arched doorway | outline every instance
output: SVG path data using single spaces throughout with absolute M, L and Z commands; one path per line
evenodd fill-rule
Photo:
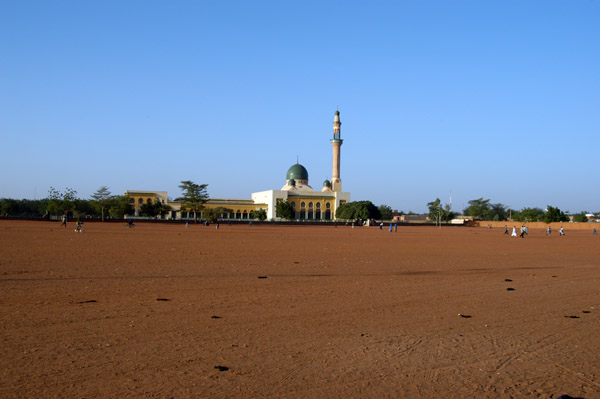
M 292 211 L 292 212 L 294 219 L 299 219 L 299 215 L 296 210 L 296 204 L 293 200 L 290 205 L 291 205 Z

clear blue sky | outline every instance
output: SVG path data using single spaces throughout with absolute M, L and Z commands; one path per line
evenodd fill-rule
M 596 0 L 400 1 L 99 1 L 0 1 L 0 197 L 21 198 L 47 197 L 49 186 L 74 188 L 83 199 L 105 184 L 116 195 L 128 189 L 168 191 L 171 197 L 180 196 L 180 180 L 208 183 L 211 198 L 249 198 L 252 192 L 280 188 L 297 155 L 309 172 L 311 185 L 318 189 L 331 174 L 332 121 L 337 105 L 341 113 L 343 143 L 341 173 L 344 189 L 351 192 L 352 200 L 367 200 L 405 211 L 426 211 L 426 203 L 438 197 L 460 211 L 469 200 L 482 197 L 517 208 L 552 205 L 571 212 L 600 210 L 600 187 L 598 180 L 600 110 L 600 2 Z

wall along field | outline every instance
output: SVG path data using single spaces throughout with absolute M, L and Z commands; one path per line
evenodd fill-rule
M 501 228 L 433 227 L 399 227 L 396 233 L 376 228 L 322 227 L 221 226 L 140 224 L 133 230 L 122 224 L 85 223 L 83 234 L 74 233 L 74 223 L 61 230 L 60 223 L 0 221 L 0 396 L 6 398 L 29 397 L 292 397 L 443 397 L 447 398 L 494 397 L 556 397 L 562 394 L 588 398 L 600 397 L 600 290 L 600 239 L 587 231 L 569 231 L 567 223 L 565 238 L 533 228 L 525 239 L 505 237 Z

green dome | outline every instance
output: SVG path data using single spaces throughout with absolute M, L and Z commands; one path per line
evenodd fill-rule
M 292 165 L 288 170 L 286 175 L 286 179 L 288 180 L 292 179 L 299 180 L 308 180 L 308 173 L 307 169 L 303 166 L 297 163 L 297 164 Z
M 323 182 L 323 186 L 326 187 L 331 187 L 331 182 L 328 180 L 326 180 Z

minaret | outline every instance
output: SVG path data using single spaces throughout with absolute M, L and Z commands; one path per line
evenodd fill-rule
M 343 141 L 341 138 L 341 128 L 340 115 L 339 110 L 336 110 L 334 118 L 333 127 L 333 139 L 330 140 L 333 148 L 333 157 L 332 180 L 331 182 L 332 186 L 332 191 L 337 192 L 342 192 L 342 185 L 340 177 L 340 152 Z

